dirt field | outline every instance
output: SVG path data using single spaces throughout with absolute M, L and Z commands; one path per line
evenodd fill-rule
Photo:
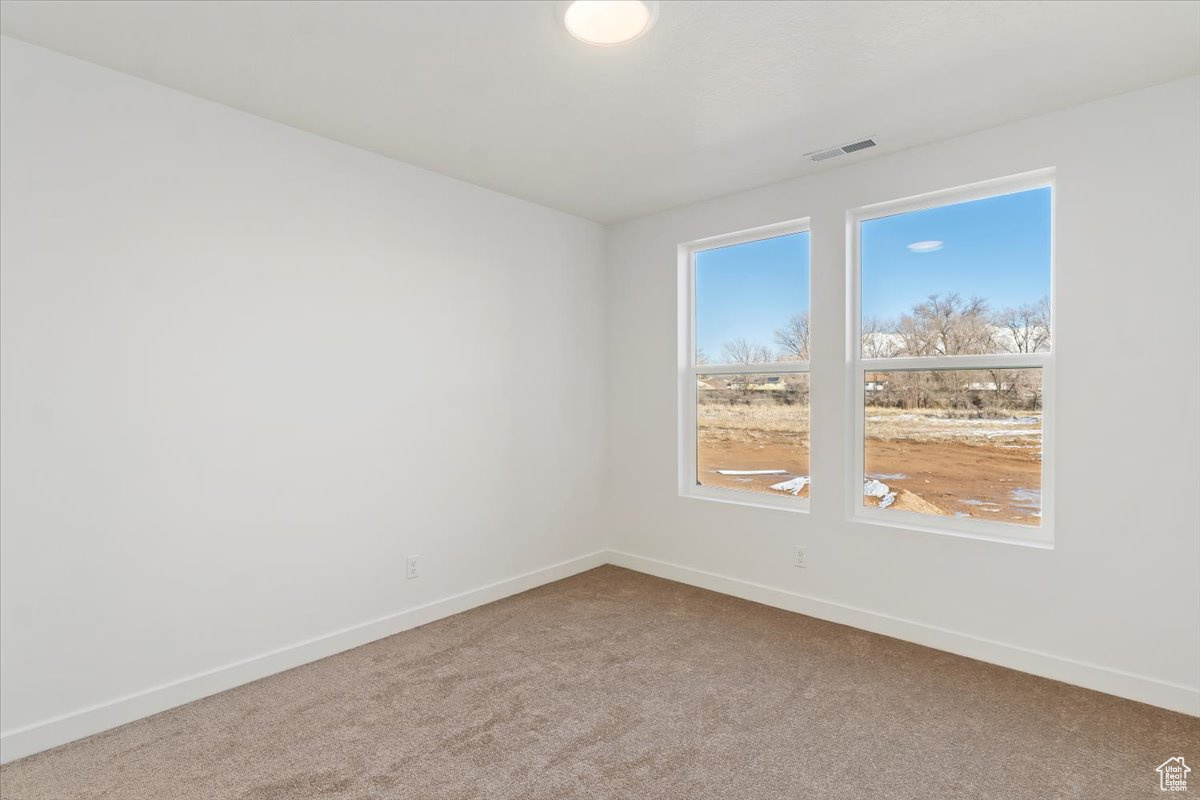
M 890 507 L 1032 525 L 1038 525 L 1040 510 L 1040 416 L 1034 413 L 1011 416 L 867 408 L 866 477 L 878 480 L 898 494 Z M 778 494 L 769 487 L 794 477 L 810 475 L 807 408 L 792 406 L 733 407 L 716 404 L 700 407 L 700 434 L 698 450 L 698 478 L 703 485 Z M 761 476 L 728 476 L 717 473 L 722 469 L 783 469 L 785 474 Z M 879 504 L 876 498 L 864 498 L 865 504 Z M 807 486 L 799 496 L 808 496 Z
M 1011 522 L 1037 526 L 1040 508 L 1040 459 L 1026 450 L 1006 449 L 996 445 L 975 445 L 953 442 L 884 441 L 868 438 L 866 446 L 866 473 L 893 489 L 906 489 L 949 514 Z
M 698 407 L 700 432 L 697 451 L 699 479 L 702 485 L 779 494 L 771 490 L 770 486 L 794 477 L 809 475 L 808 410 L 806 405 L 741 405 L 703 404 Z M 724 476 L 717 472 L 722 469 L 754 470 L 763 469 L 784 469 L 787 474 L 760 476 Z M 808 497 L 807 486 L 798 496 Z
M 770 486 L 795 477 L 809 475 L 808 448 L 807 439 L 798 444 L 795 437 L 785 438 L 786 434 L 772 434 L 756 440 L 739 441 L 707 439 L 703 431 L 697 453 L 699 480 L 703 485 L 734 489 L 758 491 L 771 494 L 780 494 L 770 490 Z M 787 474 L 760 476 L 725 476 L 718 473 L 721 469 L 757 470 L 762 469 L 785 469 Z M 806 486 L 798 496 L 807 497 L 809 492 Z

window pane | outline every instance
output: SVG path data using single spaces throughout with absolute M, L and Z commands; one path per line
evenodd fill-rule
M 778 360 L 808 360 L 809 262 L 809 233 L 802 232 L 697 252 L 695 256 L 695 317 L 697 364 L 763 363 Z
M 864 504 L 943 516 L 966 517 L 1039 527 L 1041 514 L 1042 370 L 979 369 L 975 370 L 891 371 L 867 372 L 865 385 Z
M 781 496 L 789 495 L 807 497 L 809 478 L 809 376 L 805 374 L 759 375 L 700 375 L 697 381 L 697 484 Z
M 1035 352 L 1050 351 L 1051 189 L 1047 187 L 864 221 L 861 226 L 862 357 L 869 358 Z

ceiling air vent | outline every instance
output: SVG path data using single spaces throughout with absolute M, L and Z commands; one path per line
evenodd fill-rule
M 819 151 L 807 154 L 810 159 L 815 162 L 837 157 L 845 154 L 842 148 L 837 148 Z
M 811 161 L 818 162 L 877 146 L 873 139 L 869 138 L 860 141 L 833 148 L 819 150 L 805 154 Z

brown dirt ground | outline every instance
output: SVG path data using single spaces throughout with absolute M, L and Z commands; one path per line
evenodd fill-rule
M 868 440 L 866 448 L 866 470 L 869 476 L 876 476 L 891 489 L 906 489 L 950 513 L 966 514 L 976 518 L 1036 525 L 1039 519 L 1013 501 L 1012 489 L 1040 489 L 1041 464 L 1034 451 L 950 442 L 925 442 Z M 905 474 L 906 478 L 892 478 L 893 474 Z
M 917 498 L 898 495 L 896 506 L 934 513 L 916 501 L 931 504 L 949 514 L 956 513 L 982 519 L 1037 525 L 1038 518 L 1012 500 L 1012 489 L 1040 489 L 1040 463 L 1034 451 L 949 442 L 882 441 L 870 439 L 866 449 L 866 472 L 896 490 L 905 490 Z M 799 475 L 810 475 L 808 446 L 783 437 L 758 435 L 751 441 L 712 440 L 702 436 L 698 450 L 699 478 L 703 485 L 776 494 L 769 486 Z M 788 474 L 761 476 L 721 476 L 717 469 L 785 469 Z M 807 486 L 800 496 L 808 496 Z
M 894 489 L 896 497 L 887 509 L 900 510 L 942 516 L 950 516 L 949 512 L 935 505 L 924 500 L 918 495 L 905 489 Z M 881 500 L 874 497 L 864 497 L 864 505 L 878 506 Z
M 799 476 L 809 475 L 808 447 L 806 442 L 762 436 L 749 441 L 712 440 L 702 437 L 697 452 L 699 478 L 701 485 L 787 496 L 782 493 L 769 490 L 771 485 Z M 785 469 L 788 474 L 759 476 L 724 476 L 717 473 L 721 469 L 755 470 L 760 469 Z M 798 496 L 808 497 L 808 486 Z

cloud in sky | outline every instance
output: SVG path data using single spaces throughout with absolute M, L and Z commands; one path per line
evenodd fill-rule
M 907 246 L 910 251 L 916 253 L 921 253 L 934 252 L 942 249 L 944 244 L 942 241 L 934 240 L 922 241 L 912 243 Z

